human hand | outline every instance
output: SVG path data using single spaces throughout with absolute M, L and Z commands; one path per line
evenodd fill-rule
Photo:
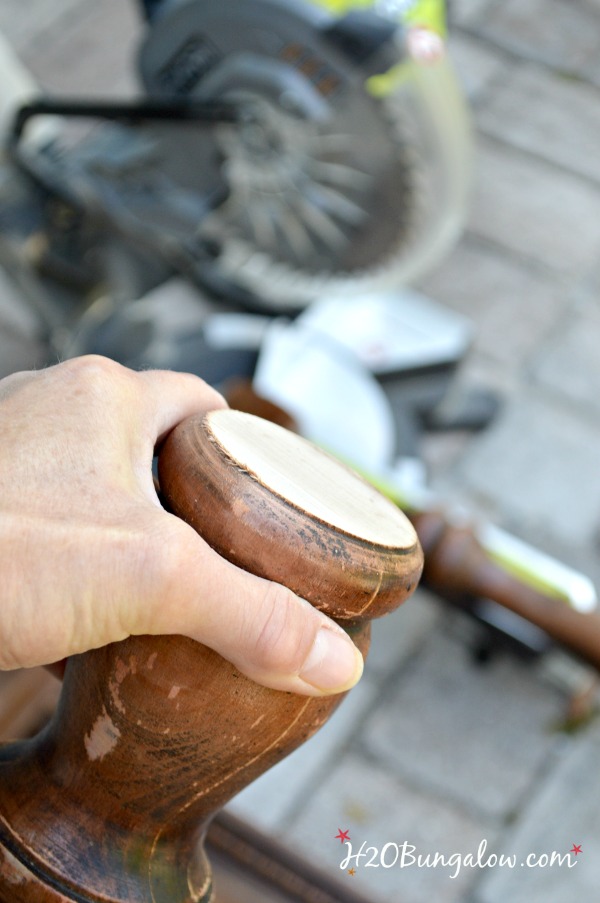
M 212 647 L 252 679 L 272 688 L 312 695 L 343 691 L 356 683 L 362 672 L 362 656 L 341 628 L 286 588 L 245 572 L 220 557 L 186 524 L 160 507 L 150 470 L 155 446 L 182 418 L 226 405 L 221 396 L 197 377 L 165 371 L 133 372 L 105 358 L 88 355 L 38 372 L 19 373 L 0 381 L 0 670 L 46 664 L 135 635 L 183 634 Z

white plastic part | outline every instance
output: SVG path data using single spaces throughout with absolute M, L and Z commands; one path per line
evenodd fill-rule
M 406 288 L 377 294 L 369 294 L 348 298 L 328 297 L 316 302 L 301 314 L 297 321 L 329 336 L 350 349 L 371 372 L 378 374 L 402 372 L 416 368 L 457 362 L 467 353 L 473 337 L 473 325 L 467 318 L 448 309 L 412 289 Z
M 352 354 L 331 339 L 300 325 L 277 320 L 265 334 L 254 378 L 254 385 L 258 393 L 287 410 L 298 421 L 300 433 L 352 465 L 377 474 L 390 466 L 395 454 L 395 425 L 386 395 L 376 380 Z

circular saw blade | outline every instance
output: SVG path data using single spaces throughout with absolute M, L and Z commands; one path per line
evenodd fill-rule
M 152 94 L 174 94 L 239 101 L 246 114 L 240 123 L 224 123 L 211 128 L 154 130 L 164 172 L 178 185 L 214 199 L 209 213 L 196 223 L 195 238 L 216 248 L 216 265 L 222 278 L 251 291 L 268 306 L 282 309 L 302 307 L 327 291 L 354 291 L 374 288 L 398 278 L 402 263 L 423 226 L 426 197 L 423 161 L 416 144 L 413 125 L 394 99 L 373 97 L 365 87 L 375 51 L 366 62 L 353 44 L 336 36 L 335 19 L 321 9 L 293 0 L 207 0 L 174 5 L 152 28 L 140 54 L 140 68 L 146 89 Z M 398 46 L 391 49 L 399 59 Z
M 200 227 L 200 234 L 219 243 L 222 267 L 245 282 L 270 275 L 309 292 L 311 283 L 345 276 L 353 279 L 395 255 L 410 236 L 416 204 L 417 168 L 408 147 L 398 142 L 369 105 L 355 94 L 352 102 L 323 123 L 302 121 L 271 105 L 257 104 L 257 119 L 244 127 L 219 126 L 214 136 L 221 155 L 221 174 L 228 187 L 227 199 L 208 216 Z

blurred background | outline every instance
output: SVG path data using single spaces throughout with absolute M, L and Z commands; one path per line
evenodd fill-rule
M 240 144 L 222 122 L 215 145 L 202 143 L 206 166 L 214 166 L 216 150 L 237 161 L 237 201 L 209 223 L 200 248 L 186 244 L 197 208 L 178 198 L 163 217 L 160 205 L 174 197 L 150 169 L 151 197 L 139 180 L 120 203 L 117 180 L 138 171 L 150 138 L 169 151 L 168 126 L 143 131 L 140 146 L 57 120 L 82 161 L 72 170 L 68 150 L 47 157 L 60 184 L 59 201 L 46 189 L 47 168 L 36 168 L 35 149 L 52 142 L 56 121 L 32 124 L 27 139 L 5 156 L 0 187 L 0 376 L 90 350 L 111 355 L 132 366 L 170 366 L 194 370 L 220 386 L 254 378 L 254 389 L 289 410 L 304 431 L 361 467 L 412 512 L 440 509 L 450 525 L 473 525 L 474 535 L 526 577 L 559 584 L 584 609 L 600 576 L 600 363 L 600 166 L 596 143 L 600 132 L 600 2 L 586 0 L 451 0 L 444 48 L 437 42 L 439 5 L 420 4 L 420 17 L 410 16 L 410 3 L 382 4 L 406 25 L 394 84 L 372 82 L 368 99 L 344 107 L 334 130 L 316 128 L 320 144 L 307 147 L 298 134 L 261 119 L 258 150 L 251 127 Z M 600 876 L 597 680 L 594 669 L 478 591 L 441 587 L 430 580 L 390 619 L 376 626 L 365 678 L 318 737 L 240 795 L 230 809 L 381 903 L 555 903 L 596 901 Z M 122 0 L 5 0 L 0 8 L 0 32 L 42 91 L 50 96 L 128 100 L 140 95 L 139 67 L 154 93 L 164 70 L 157 36 L 170 34 L 159 18 L 145 24 L 140 7 Z M 484 839 L 490 851 L 516 855 L 517 868 L 465 868 L 453 879 L 448 868 L 359 868 L 352 877 L 339 868 L 344 848 L 334 836 L 348 829 L 354 846 L 409 842 L 421 853 L 475 853 Z M 310 198 L 282 238 L 254 186 L 266 175 L 258 163 L 287 139 L 285 180 Z M 567 853 L 580 844 L 576 867 L 520 868 L 528 854 Z M 370 79 L 390 70 L 385 34 L 376 33 L 368 49 Z M 355 64 L 365 50 L 364 21 L 357 29 L 336 34 Z M 94 215 L 78 218 L 65 188 L 69 182 L 86 190 Z M 319 99 L 307 91 L 301 115 L 320 123 Z M 195 203 L 203 204 L 207 189 L 191 171 Z M 376 187 L 354 196 L 363 167 Z M 15 177 L 15 157 L 41 188 Z M 331 2 L 318 7 L 337 17 L 349 4 Z M 0 713 L 16 709 L 8 682 Z M 251 202 L 258 214 L 243 221 L 239 210 Z M 173 253 L 174 237 L 186 246 L 186 255 Z M 140 223 L 151 224 L 139 243 Z

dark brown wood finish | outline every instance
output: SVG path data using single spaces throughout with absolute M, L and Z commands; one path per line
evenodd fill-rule
M 495 562 L 480 544 L 472 526 L 456 527 L 440 511 L 428 511 L 410 515 L 425 553 L 424 582 L 441 597 L 451 600 L 463 598 L 489 598 L 540 628 L 552 639 L 600 671 L 600 618 L 596 610 L 586 613 L 575 610 L 566 600 L 536 590 Z
M 205 844 L 215 877 L 217 903 L 340 903 L 370 903 L 369 899 L 350 886 L 347 878 L 318 868 L 309 860 L 288 848 L 285 844 L 223 809 L 210 823 Z M 45 668 L 0 673 L 0 743 L 34 736 L 50 719 L 55 708 L 60 688 L 59 683 Z
M 59 706 L 52 721 L 36 738 L 0 750 L 0 900 L 6 903 L 64 903 L 68 901 L 115 903 L 208 903 L 212 898 L 211 872 L 203 850 L 203 838 L 212 815 L 239 790 L 311 736 L 324 723 L 343 696 L 308 697 L 272 690 L 253 683 L 213 651 L 185 637 L 132 637 L 128 640 L 69 659 Z M 165 505 L 195 527 L 222 555 L 250 571 L 286 584 L 342 624 L 365 654 L 369 643 L 369 620 L 398 606 L 416 585 L 422 566 L 422 555 L 412 527 L 399 524 L 397 510 L 390 502 L 389 517 L 398 526 L 398 545 L 381 544 L 332 526 L 276 492 L 232 455 L 214 432 L 217 414 L 184 422 L 169 436 L 160 455 L 160 483 Z M 294 457 L 285 464 L 290 484 L 297 478 Z M 360 477 L 352 477 L 358 495 L 366 490 Z M 340 479 L 347 480 L 345 469 L 338 464 Z M 224 417 L 248 417 L 225 411 Z

